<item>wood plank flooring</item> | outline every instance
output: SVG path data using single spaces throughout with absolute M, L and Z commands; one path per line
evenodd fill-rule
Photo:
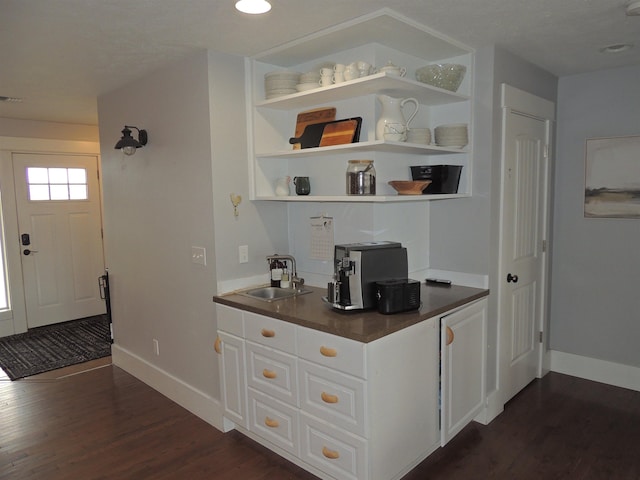
M 83 373 L 73 373 L 58 379 L 34 377 L 14 382 L 0 380 L 0 480 L 76 480 L 101 479 L 134 480 L 213 480 L 311 479 L 315 477 L 236 432 L 222 433 L 120 369 L 108 364 Z M 443 479 L 640 479 L 640 393 L 550 372 L 543 380 L 536 380 L 505 407 L 505 411 L 488 426 L 472 423 L 448 445 L 436 452 L 407 475 L 404 480 Z

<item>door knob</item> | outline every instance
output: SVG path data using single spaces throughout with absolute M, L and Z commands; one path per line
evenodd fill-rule
M 507 278 L 507 282 L 510 283 L 517 283 L 518 281 L 518 277 L 517 275 L 513 275 L 510 273 L 508 273 Z
M 31 254 L 32 253 L 38 253 L 37 251 L 28 249 L 24 249 L 23 252 L 23 254 L 27 256 Z

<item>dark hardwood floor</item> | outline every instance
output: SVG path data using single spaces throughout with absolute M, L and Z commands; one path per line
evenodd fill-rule
M 236 432 L 223 434 L 120 369 L 109 365 L 86 372 L 57 379 L 38 379 L 0 382 L 0 480 L 77 480 L 100 479 L 136 480 L 201 480 L 311 479 L 315 477 Z M 405 480 L 438 479 L 640 479 L 640 393 L 553 373 L 541 380 L 536 380 L 507 405 L 504 412 L 488 426 L 472 423 L 448 445 L 436 452 L 406 476 Z

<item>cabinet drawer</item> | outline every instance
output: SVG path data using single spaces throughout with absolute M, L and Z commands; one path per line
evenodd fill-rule
M 248 388 L 249 406 L 249 429 L 253 432 L 297 457 L 299 454 L 299 418 L 298 409 L 270 397 L 252 388 Z
M 303 410 L 351 432 L 362 436 L 367 437 L 367 425 L 365 411 L 365 396 L 366 386 L 363 380 L 301 360 L 298 365 L 299 373 L 300 399 L 300 406 Z
M 216 304 L 216 314 L 218 330 L 224 331 L 240 337 L 244 337 L 243 318 L 243 312 L 240 310 L 220 304 Z
M 296 354 L 296 325 L 272 318 L 248 312 L 244 312 L 245 328 L 245 338 L 254 342 L 280 350 L 292 354 Z
M 260 391 L 266 393 L 291 405 L 298 406 L 297 367 L 297 360 L 294 356 L 268 348 L 247 340 L 246 344 L 247 366 L 247 384 Z
M 331 368 L 363 378 L 366 378 L 365 344 L 352 340 L 302 327 L 298 327 L 298 351 L 300 357 Z
M 357 480 L 368 478 L 367 467 L 367 444 L 365 440 L 334 427 L 301 412 L 300 417 L 300 458 L 310 464 L 336 478 Z

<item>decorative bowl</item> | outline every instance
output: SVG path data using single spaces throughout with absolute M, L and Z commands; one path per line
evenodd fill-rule
M 416 79 L 421 82 L 440 88 L 455 92 L 461 84 L 466 72 L 466 66 L 457 64 L 432 64 L 420 68 L 416 70 Z
M 392 186 L 398 193 L 400 195 L 421 195 L 423 191 L 432 181 L 428 180 L 406 181 L 396 180 L 394 181 L 389 181 L 388 184 Z

